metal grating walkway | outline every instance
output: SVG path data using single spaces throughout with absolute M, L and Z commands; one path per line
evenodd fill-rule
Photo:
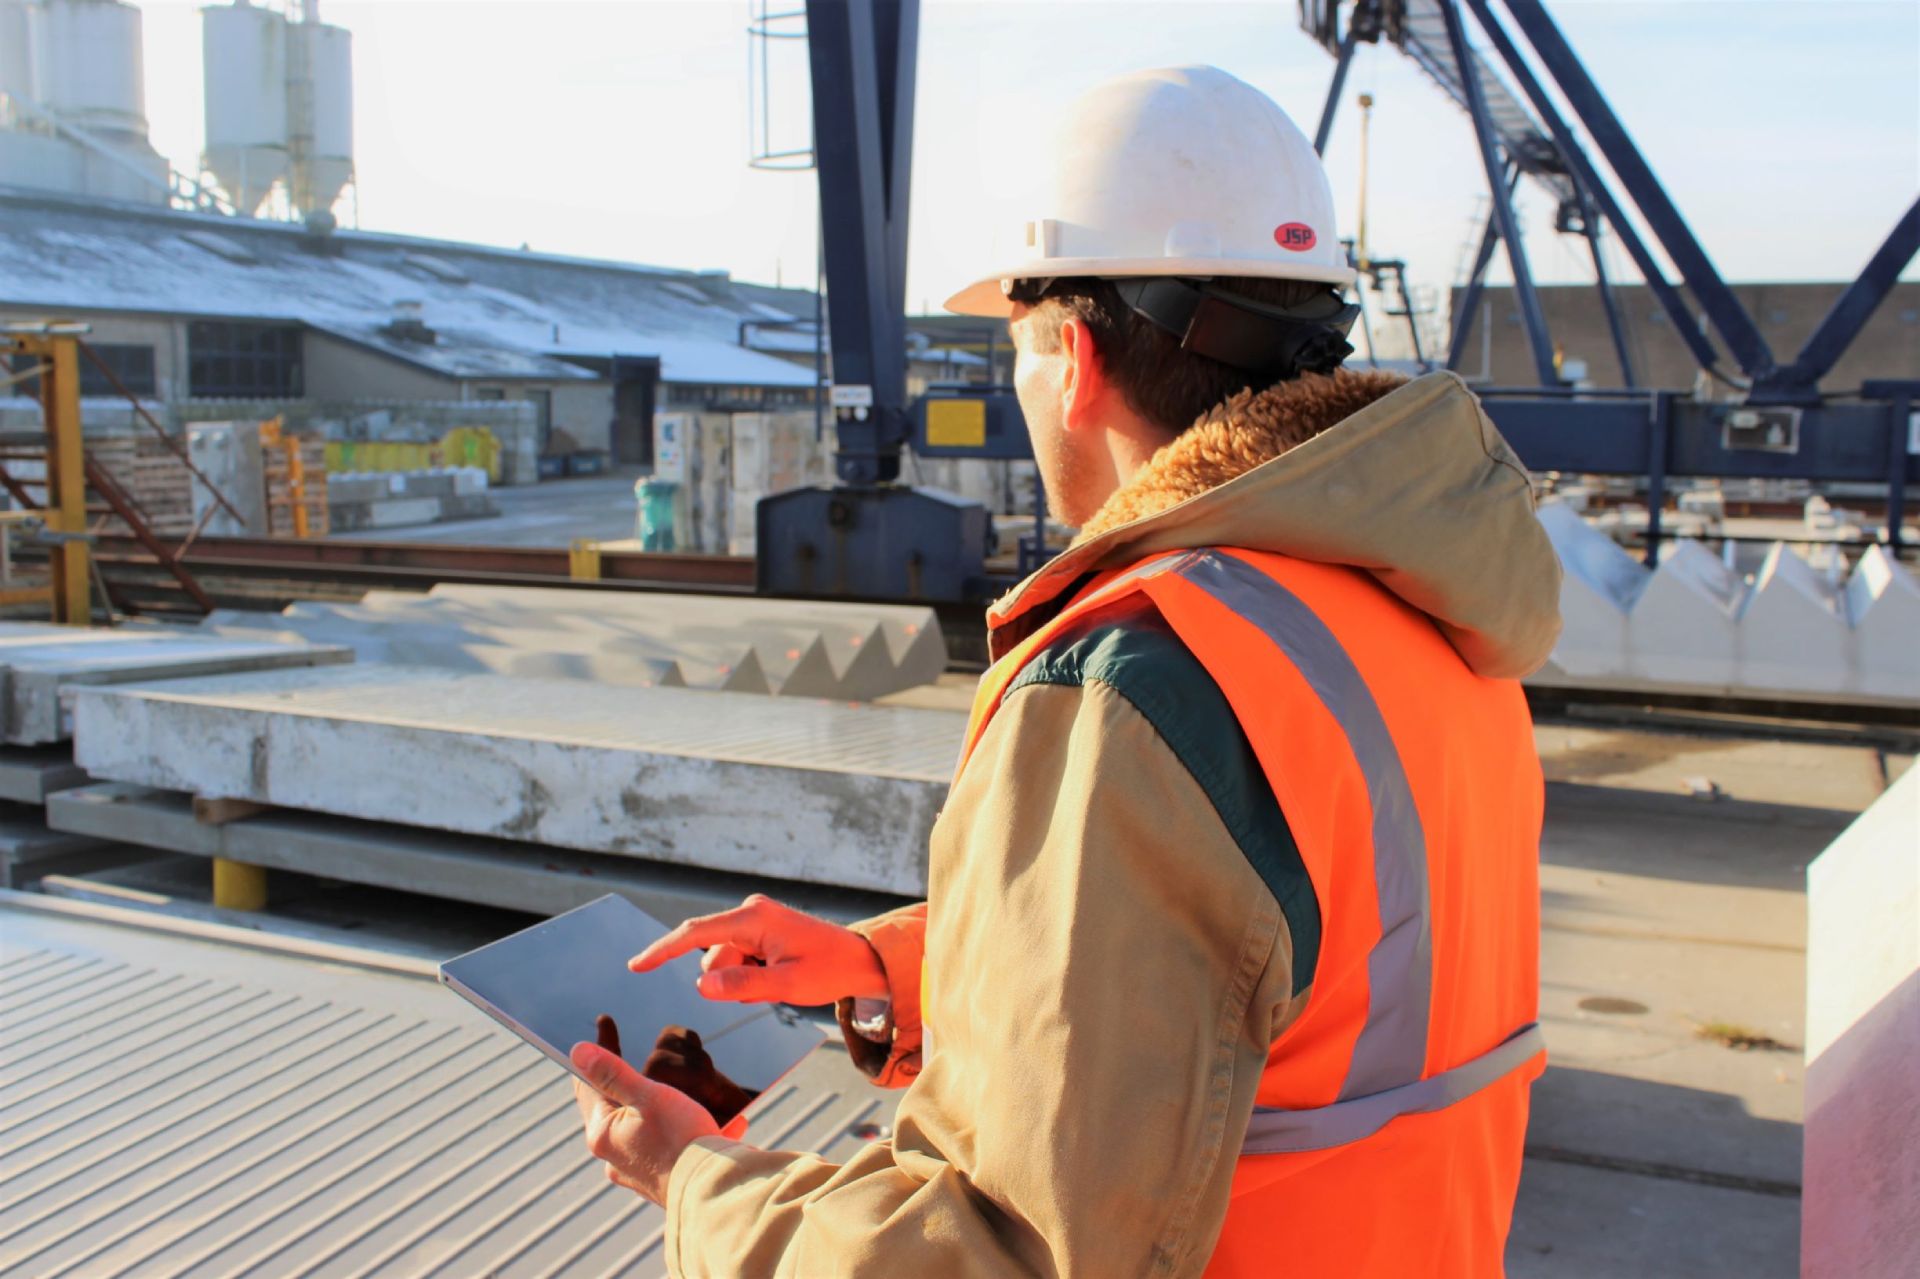
M 583 1151 L 569 1088 L 556 1066 L 437 987 L 427 966 L 373 952 L 264 939 L 261 935 L 7 893 L 0 896 L 0 1275 L 63 1276 L 650 1276 L 664 1273 L 662 1213 L 606 1179 Z M 861 1080 L 838 1050 L 822 1050 L 764 1100 L 751 1136 L 758 1143 L 843 1157 L 858 1144 L 855 1125 L 890 1122 L 892 1098 Z

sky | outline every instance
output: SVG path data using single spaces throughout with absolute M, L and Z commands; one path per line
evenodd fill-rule
M 358 197 L 338 206 L 345 226 L 689 269 L 727 269 L 740 279 L 811 286 L 818 230 L 813 174 L 750 169 L 748 0 L 323 0 L 322 18 L 353 32 Z M 1551 0 L 1548 7 L 1724 276 L 1734 280 L 1852 279 L 1920 189 L 1920 0 Z M 931 309 L 987 267 L 1015 160 L 1081 90 L 1114 74 L 1163 64 L 1214 63 L 1266 91 L 1311 135 L 1334 61 L 1300 30 L 1293 0 L 923 0 L 906 302 L 911 310 Z M 1467 118 L 1404 55 L 1384 44 L 1357 54 L 1326 157 L 1343 234 L 1354 227 L 1360 186 L 1358 93 L 1374 95 L 1366 217 L 1371 253 L 1405 259 L 1413 284 L 1442 293 L 1456 281 L 1484 210 L 1485 176 Z M 182 168 L 193 168 L 204 142 L 199 6 L 189 0 L 143 0 L 147 105 L 153 144 Z M 1553 233 L 1551 202 L 1528 190 L 1519 205 L 1534 276 L 1545 283 L 1592 280 L 1583 242 Z M 804 47 L 785 43 L 768 61 L 771 146 L 806 146 L 810 131 Z M 1613 272 L 1634 278 L 1616 244 L 1609 248 Z

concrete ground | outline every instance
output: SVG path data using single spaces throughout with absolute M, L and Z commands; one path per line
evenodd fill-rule
M 565 547 L 578 537 L 607 542 L 635 537 L 636 504 L 633 493 L 635 474 L 615 474 L 603 476 L 550 480 L 538 484 L 493 489 L 489 493 L 500 513 L 495 517 L 333 535 L 334 540 L 413 541 L 460 545 Z
M 1546 723 L 1537 733 L 1549 786 L 1543 853 L 1542 1017 L 1550 1044 L 1550 1066 L 1537 1087 L 1507 1266 L 1514 1279 L 1655 1279 L 1721 1275 L 1781 1279 L 1798 1274 L 1806 931 L 1805 866 L 1913 760 L 1864 745 Z M 307 918 L 341 928 L 364 919 L 367 942 L 396 924 L 395 911 L 374 906 L 383 895 L 361 889 L 309 897 Z M 894 704 L 964 706 L 972 680 L 950 675 L 937 684 L 886 699 Z M 415 906 L 405 910 L 407 942 L 431 948 L 434 927 Z M 473 930 L 446 919 L 447 952 L 472 944 Z M 184 895 L 201 870 L 185 870 L 161 891 Z

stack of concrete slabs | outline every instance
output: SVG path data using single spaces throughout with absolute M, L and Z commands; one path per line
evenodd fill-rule
M 63 741 L 70 735 L 71 719 L 63 704 L 62 691 L 72 687 L 244 671 L 319 666 L 352 661 L 352 649 L 297 641 L 236 639 L 157 628 L 59 628 L 40 625 L 0 623 L 0 736 L 8 745 L 37 746 Z
M 607 688 L 572 680 L 541 680 L 395 666 L 348 666 L 75 690 L 75 761 L 96 778 L 333 814 L 777 878 L 897 894 L 924 894 L 927 845 L 962 739 L 965 717 L 955 712 L 794 700 L 666 688 Z

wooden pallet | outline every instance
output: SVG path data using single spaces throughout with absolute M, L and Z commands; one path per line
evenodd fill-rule
M 195 528 L 193 477 L 185 464 L 158 439 L 143 436 L 88 440 L 87 450 L 119 483 L 136 504 L 154 533 L 164 538 L 186 538 Z M 128 530 L 116 516 L 104 519 L 101 531 L 111 535 L 125 535 Z

